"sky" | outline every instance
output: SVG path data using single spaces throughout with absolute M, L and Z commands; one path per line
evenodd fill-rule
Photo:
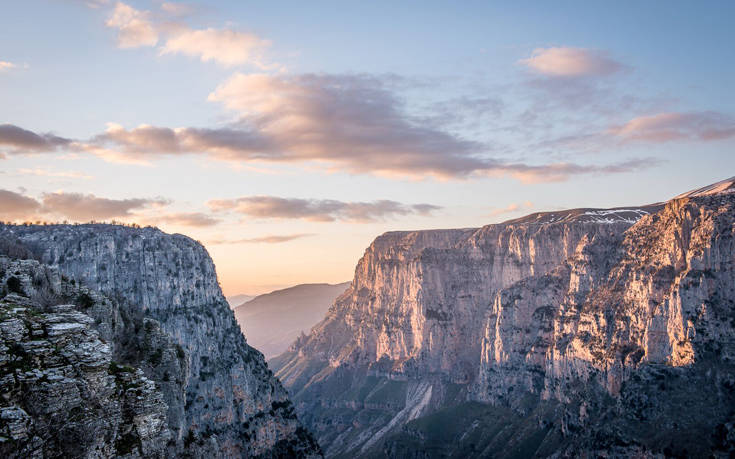
M 179 3 L 158 1 L 30 0 L 4 3 L 0 23 L 0 221 L 113 221 L 157 226 L 167 232 L 185 234 L 202 242 L 213 257 L 225 295 L 257 294 L 300 283 L 350 280 L 357 262 L 376 235 L 393 230 L 476 227 L 536 212 L 579 207 L 609 207 L 648 204 L 735 175 L 735 3 L 730 1 L 610 2 L 488 2 L 218 1 Z

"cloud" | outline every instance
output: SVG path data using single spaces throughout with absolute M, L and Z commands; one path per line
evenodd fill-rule
M 284 198 L 269 196 L 251 196 L 227 200 L 212 200 L 208 204 L 213 211 L 232 211 L 245 216 L 257 218 L 302 219 L 309 221 L 321 222 L 344 221 L 362 223 L 377 221 L 412 214 L 426 216 L 441 207 L 428 204 L 407 205 L 395 201 L 385 200 L 370 202 L 346 202 L 334 200 L 325 200 L 290 198 Z
M 180 19 L 193 13 L 193 7 L 183 4 L 166 2 L 162 3 L 160 12 L 156 14 L 146 10 L 138 10 L 122 2 L 117 2 L 105 25 L 118 30 L 118 47 L 123 48 L 154 47 L 162 40 L 163 44 L 159 49 L 159 55 L 178 54 L 199 58 L 203 62 L 216 62 L 225 66 L 231 66 L 249 63 L 262 68 L 269 68 L 262 61 L 262 51 L 271 43 L 253 34 L 227 29 L 208 28 L 204 29 L 194 29 L 182 23 Z
M 192 14 L 196 11 L 195 7 L 189 4 L 168 2 L 163 2 L 160 7 L 162 11 L 173 17 L 180 17 L 187 16 Z
M 78 3 L 82 3 L 89 8 L 93 9 L 97 9 L 108 5 L 111 3 L 111 0 L 70 0 Z
M 705 112 L 693 112 L 683 113 L 677 112 L 661 113 L 653 115 L 637 117 L 620 126 L 615 126 L 609 129 L 609 133 L 625 141 L 665 142 L 679 140 L 695 140 L 706 141 L 723 139 L 735 137 L 735 119 L 722 113 L 709 111 Z
M 8 220 L 22 219 L 34 214 L 40 209 L 41 205 L 37 200 L 9 190 L 0 189 L 0 215 L 3 219 Z
M 454 176 L 463 175 L 484 167 L 486 163 L 478 155 L 482 148 L 481 144 L 461 139 L 443 131 L 422 125 L 402 112 L 398 99 L 378 77 L 362 75 L 283 75 L 247 74 L 237 73 L 209 95 L 209 100 L 219 102 L 242 117 L 242 124 L 249 127 L 262 139 L 266 139 L 270 150 L 247 156 L 278 161 L 323 161 L 353 173 L 376 172 L 385 174 Z
M 11 153 L 45 152 L 55 150 L 60 147 L 66 146 L 70 144 L 71 140 L 54 135 L 50 133 L 42 134 L 38 134 L 11 124 L 0 124 L 0 151 L 5 151 Z
M 133 216 L 131 211 L 143 209 L 153 205 L 164 205 L 169 203 L 162 199 L 151 199 L 137 198 L 117 200 L 99 197 L 91 194 L 55 192 L 53 193 L 44 193 L 41 200 L 43 206 L 41 210 L 45 213 L 64 217 L 78 221 L 101 220 Z
M 155 210 L 168 205 L 170 201 L 160 198 L 145 198 L 113 199 L 96 196 L 92 194 L 65 192 L 43 193 L 39 199 L 24 195 L 25 190 L 21 189 L 21 193 L 0 189 L 0 219 L 5 219 L 10 221 L 46 219 L 52 221 L 62 219 L 81 222 L 92 221 L 104 221 L 114 219 L 134 219 L 145 224 L 157 225 L 163 223 L 193 227 L 204 227 L 213 226 L 221 222 L 220 218 L 203 213 L 158 213 L 151 217 L 146 215 L 146 210 Z
M 608 75 L 618 72 L 623 68 L 622 64 L 610 58 L 606 52 L 598 50 L 566 47 L 553 47 L 549 48 L 538 48 L 533 51 L 531 57 L 518 62 L 538 73 L 553 77 L 569 77 L 602 76 Z
M 21 168 L 17 170 L 17 174 L 22 175 L 28 175 L 45 177 L 56 178 L 90 179 L 92 179 L 92 176 L 81 172 L 75 171 L 52 171 L 38 168 L 32 169 Z
M 299 234 L 283 235 L 271 235 L 253 238 L 247 238 L 235 240 L 217 240 L 209 241 L 210 244 L 231 244 L 254 243 L 262 243 L 275 244 L 287 242 L 306 237 L 314 236 L 314 233 L 297 233 Z
M 139 159 L 145 159 L 155 156 L 177 154 L 210 153 L 225 159 L 241 159 L 252 160 L 264 157 L 259 152 L 273 149 L 268 140 L 256 132 L 239 128 L 172 128 L 144 125 L 128 130 L 118 124 L 110 123 L 106 132 L 93 138 L 89 145 L 99 148 L 110 147 L 107 152 L 113 151 Z
M 150 220 L 159 223 L 166 223 L 174 225 L 194 227 L 205 227 L 214 226 L 220 223 L 221 220 L 205 213 L 192 212 L 190 213 L 176 213 L 160 215 L 153 218 Z
M 567 181 L 571 176 L 588 175 L 602 175 L 632 172 L 652 167 L 661 163 L 660 160 L 653 158 L 643 158 L 641 159 L 633 159 L 617 163 L 602 165 L 580 165 L 572 163 L 558 163 L 542 166 L 531 166 L 519 164 L 514 166 L 509 172 L 512 176 L 524 183 L 537 183 L 556 182 Z
M 529 201 L 525 201 L 525 202 L 521 204 L 517 203 L 512 203 L 507 206 L 503 208 L 493 209 L 489 214 L 489 216 L 495 216 L 515 212 L 523 209 L 525 210 L 530 209 L 534 207 L 533 203 Z
M 17 67 L 17 65 L 11 62 L 7 61 L 0 61 L 0 72 L 3 72 Z
M 119 48 L 134 48 L 148 46 L 155 46 L 158 42 L 159 34 L 150 17 L 150 12 L 138 10 L 122 2 L 117 2 L 110 17 L 106 23 L 108 27 L 118 29 L 118 35 L 117 39 Z
M 270 43 L 252 34 L 223 29 L 208 28 L 201 30 L 186 29 L 170 37 L 160 51 L 161 55 L 178 53 L 193 57 L 197 57 L 203 62 L 213 61 L 226 66 L 233 66 L 250 62 L 262 67 L 260 63 L 260 51 Z

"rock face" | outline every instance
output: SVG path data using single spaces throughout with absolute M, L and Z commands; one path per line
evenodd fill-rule
M 117 314 L 114 307 L 104 308 L 105 312 L 89 303 L 99 301 L 101 306 L 107 301 L 98 296 L 94 299 L 88 292 L 62 280 L 57 273 L 33 260 L 12 261 L 0 256 L 0 280 L 4 290 L 13 290 L 0 301 L 0 391 L 3 395 L 0 405 L 0 453 L 4 457 L 102 457 L 125 456 L 165 457 L 172 445 L 172 436 L 168 421 L 168 406 L 158 385 L 140 369 L 120 364 L 116 360 L 123 348 L 108 341 L 111 336 L 110 329 L 96 330 L 96 320 L 107 320 L 108 325 Z M 167 342 L 154 350 L 141 348 L 141 357 L 145 359 L 157 352 L 167 351 Z M 57 301 L 74 301 L 78 304 L 48 305 L 50 298 Z M 151 330 L 146 335 L 156 335 L 155 330 Z M 179 384 L 177 390 L 183 393 L 183 387 Z
M 250 344 L 262 352 L 267 360 L 283 353 L 298 336 L 309 331 L 312 327 L 322 320 L 329 307 L 339 295 L 347 289 L 349 282 L 339 284 L 302 284 L 264 294 L 238 304 L 234 309 L 235 316 Z
M 351 288 L 336 300 L 323 322 L 271 363 L 297 403 L 298 410 L 329 456 L 382 454 L 404 457 L 571 454 L 636 455 L 710 453 L 729 447 L 735 406 L 731 388 L 735 378 L 732 367 L 735 305 L 732 234 L 735 220 L 735 197 L 730 180 L 658 205 L 640 208 L 586 209 L 540 214 L 478 229 L 388 233 L 376 239 L 359 262 Z M 434 430 L 438 419 L 453 427 Z
M 319 455 L 319 449 L 298 421 L 285 391 L 267 367 L 261 353 L 248 346 L 220 290 L 212 261 L 201 245 L 183 236 L 165 234 L 153 228 L 138 229 L 106 225 L 52 225 L 48 226 L 3 226 L 0 236 L 5 240 L 13 240 L 36 256 L 47 269 L 63 275 L 64 283 L 85 287 L 87 297 L 81 301 L 97 314 L 95 328 L 115 348 L 110 351 L 123 362 L 132 364 L 155 384 L 164 403 L 168 454 L 188 454 L 195 457 L 275 456 L 292 454 Z

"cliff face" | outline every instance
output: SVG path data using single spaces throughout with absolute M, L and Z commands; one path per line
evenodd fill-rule
M 618 245 L 600 241 L 580 246 L 574 255 L 551 273 L 526 279 L 498 293 L 486 318 L 477 395 L 478 400 L 518 405 L 518 392 L 536 394 L 542 399 L 561 402 L 575 407 L 566 414 L 561 427 L 567 431 L 588 430 L 575 441 L 592 451 L 591 433 L 616 428 L 606 436 L 624 443 L 642 442 L 648 449 L 663 451 L 668 446 L 699 455 L 711 454 L 714 448 L 733 448 L 732 425 L 735 400 L 732 390 L 735 379 L 735 270 L 735 193 L 723 192 L 711 194 L 690 193 L 668 202 L 662 211 L 645 217 L 628 231 Z M 597 417 L 604 412 L 627 422 L 602 421 Z M 649 439 L 640 439 L 641 432 L 658 432 Z M 614 405 L 603 400 L 608 397 L 617 400 Z
M 142 359 L 136 342 L 144 347 L 161 349 L 161 355 L 156 354 L 152 360 L 143 358 L 141 366 L 147 377 L 155 380 L 167 405 L 167 422 L 174 450 L 185 451 L 194 456 L 266 456 L 299 452 L 306 455 L 318 453 L 318 448 L 297 420 L 285 391 L 266 366 L 262 355 L 247 344 L 219 288 L 213 263 L 203 247 L 191 239 L 178 235 L 167 235 L 153 228 L 137 229 L 106 225 L 13 226 L 3 228 L 3 237 L 16 239 L 38 257 L 41 262 L 70 280 L 110 299 L 116 306 L 121 319 L 149 320 L 131 340 L 130 333 L 120 333 L 120 323 L 126 322 L 113 316 L 98 323 L 98 328 L 116 341 L 122 355 L 137 362 Z M 182 361 L 178 368 L 165 367 L 171 356 Z
M 374 241 L 358 264 L 352 286 L 335 301 L 326 318 L 287 352 L 272 361 L 279 377 L 292 392 L 300 412 L 329 455 L 349 452 L 369 453 L 385 437 L 411 421 L 444 406 L 466 400 L 480 378 L 480 357 L 486 349 L 485 345 L 487 314 L 500 290 L 520 281 L 551 272 L 586 245 L 615 245 L 630 226 L 642 216 L 658 210 L 660 205 L 644 208 L 602 210 L 584 209 L 548 214 L 535 214 L 523 219 L 476 229 L 387 233 Z
M 149 367 L 153 364 L 170 372 L 171 379 L 168 394 L 183 394 L 183 381 L 186 371 L 185 363 L 176 357 L 170 358 L 174 346 L 156 328 L 155 320 L 129 318 L 130 329 L 124 325 L 121 314 L 109 300 L 77 286 L 60 277 L 58 272 L 33 260 L 12 260 L 0 256 L 0 288 L 7 294 L 0 302 L 0 391 L 3 395 L 0 405 L 0 452 L 3 457 L 97 457 L 130 456 L 163 457 L 173 452 L 172 433 L 169 427 L 169 408 L 159 384 L 147 376 L 143 370 L 118 363 L 133 347 L 114 343 L 115 328 L 132 332 L 135 325 L 147 331 L 139 333 L 158 343 L 158 347 L 136 346 L 139 363 Z
M 358 265 L 351 288 L 336 300 L 324 321 L 272 362 L 328 456 L 383 454 L 396 457 L 471 456 L 523 457 L 557 455 L 647 456 L 666 455 L 725 456 L 735 449 L 735 285 L 733 276 L 735 219 L 735 178 L 676 197 L 664 205 L 624 209 L 585 209 L 539 214 L 475 230 L 453 230 L 386 234 L 376 239 Z
M 682 198 L 670 201 L 662 211 L 644 218 L 626 233 L 620 242 L 594 240 L 579 246 L 575 254 L 551 273 L 526 279 L 499 293 L 487 315 L 482 347 L 480 399 L 495 400 L 507 394 L 506 388 L 513 387 L 540 393 L 546 398 L 567 400 L 564 381 L 594 379 L 612 395 L 618 394 L 623 383 L 641 366 L 660 364 L 672 367 L 691 367 L 716 348 L 723 361 L 730 362 L 735 356 L 732 339 L 735 292 L 733 265 L 735 261 L 735 194 Z

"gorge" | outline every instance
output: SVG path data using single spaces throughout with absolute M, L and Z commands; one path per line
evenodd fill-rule
M 269 362 L 248 344 L 219 287 L 214 266 L 204 247 L 185 236 L 117 225 L 3 225 L 0 229 L 0 452 L 3 456 L 140 457 L 649 457 L 705 456 L 728 457 L 735 449 L 735 177 L 652 205 L 609 209 L 579 209 L 541 213 L 473 229 L 390 232 L 376 238 L 357 265 L 351 284 L 329 287 L 341 291 L 323 320 Z

